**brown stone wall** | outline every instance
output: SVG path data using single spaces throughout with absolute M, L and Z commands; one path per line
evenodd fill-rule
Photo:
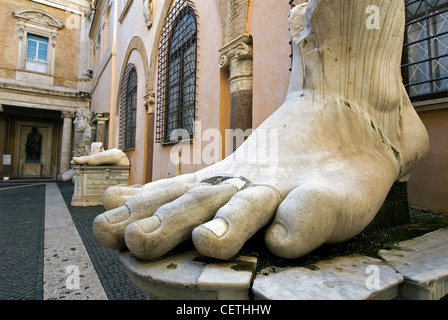
M 58 15 L 52 12 L 56 16 L 64 23 L 65 27 L 59 32 L 59 37 L 57 43 L 55 61 L 55 77 L 62 77 L 72 79 L 77 79 L 78 75 L 79 55 L 80 50 L 79 46 L 80 42 L 80 30 L 75 28 L 68 28 L 65 23 L 71 14 L 64 11 L 58 10 Z
M 0 28 L 2 35 L 0 38 L 0 77 L 6 76 L 8 78 L 13 78 L 14 74 L 11 74 L 8 69 L 16 69 L 17 65 L 17 58 L 18 38 L 16 30 L 17 25 L 12 13 L 15 10 L 19 8 L 29 6 L 31 2 L 20 0 L 1 0 L 0 13 L 1 17 L 0 22 Z
M 0 77 L 14 79 L 18 64 L 18 60 L 17 56 L 18 50 L 18 44 L 17 21 L 13 16 L 14 11 L 21 8 L 34 8 L 43 10 L 55 16 L 64 24 L 64 28 L 59 31 L 59 36 L 56 44 L 55 63 L 54 75 L 55 77 L 55 85 L 59 85 L 70 88 L 76 88 L 76 82 L 78 75 L 78 70 L 80 33 L 80 29 L 72 24 L 67 24 L 68 18 L 73 14 L 69 12 L 37 3 L 23 0 L 2 0 L 0 10 L 1 19 L 0 20 L 0 27 L 2 31 L 2 35 L 0 38 Z
M 217 0 L 218 7 L 221 20 L 222 27 L 223 33 L 222 37 L 223 39 L 223 45 L 229 42 L 239 36 L 245 33 L 247 29 L 247 24 L 250 5 L 250 0 Z

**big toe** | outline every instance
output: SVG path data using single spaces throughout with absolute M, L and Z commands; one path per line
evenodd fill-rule
M 117 250 L 124 249 L 126 246 L 124 239 L 124 231 L 127 225 L 126 221 L 127 222 L 130 217 L 130 212 L 128 206 L 121 206 L 121 207 L 111 210 L 99 215 L 94 219 L 93 226 L 93 233 L 96 240 L 106 247 L 112 249 Z

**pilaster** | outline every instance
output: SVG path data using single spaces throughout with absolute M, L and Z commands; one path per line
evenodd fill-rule
M 69 112 L 63 111 L 61 115 L 63 119 L 63 123 L 62 140 L 60 154 L 61 154 L 61 158 L 59 174 L 60 176 L 66 171 L 70 169 L 70 161 L 72 158 L 72 144 L 71 142 L 72 138 L 72 134 L 73 120 L 75 117 L 75 112 Z

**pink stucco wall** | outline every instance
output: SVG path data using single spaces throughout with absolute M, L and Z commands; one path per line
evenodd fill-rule
M 256 128 L 283 103 L 286 95 L 289 83 L 291 62 L 289 55 L 291 54 L 289 26 L 288 25 L 288 18 L 290 7 L 287 1 L 258 0 L 252 3 L 250 14 L 249 31 L 253 38 L 254 55 L 253 60 L 254 67 L 253 98 L 253 127 Z
M 221 72 L 218 64 L 219 58 L 219 50 L 222 46 L 221 35 L 221 25 L 217 7 L 215 1 L 205 0 L 196 0 L 195 5 L 197 13 L 199 30 L 198 37 L 198 58 L 197 81 L 197 92 L 196 121 L 200 121 L 200 130 L 197 134 L 193 142 L 190 146 L 190 153 L 193 157 L 194 150 L 201 150 L 208 142 L 201 141 L 202 134 L 206 129 L 211 128 L 220 129 L 220 97 L 222 93 L 220 91 Z M 153 180 L 169 177 L 170 165 L 170 152 L 174 146 L 157 143 L 154 146 L 153 175 Z M 183 174 L 193 172 L 207 165 L 203 163 L 195 163 L 191 157 L 190 164 L 185 163 L 181 164 L 180 173 Z

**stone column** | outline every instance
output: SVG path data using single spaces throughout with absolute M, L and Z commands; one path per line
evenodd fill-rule
M 146 143 L 145 166 L 146 170 L 145 175 L 145 182 L 149 182 L 152 181 L 153 174 L 152 172 L 154 151 L 153 147 L 154 141 L 154 134 L 155 126 L 154 128 L 155 118 L 155 93 L 152 91 L 150 91 L 145 94 L 144 99 L 144 105 L 146 109 L 147 116 L 146 125 Z
M 96 120 L 97 126 L 96 141 L 98 142 L 102 142 L 103 146 L 103 148 L 106 148 L 106 123 L 109 119 L 109 114 L 107 113 L 101 113 L 97 115 Z
M 75 112 L 62 112 L 63 123 L 62 140 L 60 153 L 61 155 L 59 175 L 60 177 L 66 171 L 70 169 L 70 162 L 72 158 L 72 142 L 71 144 L 72 136 L 73 119 L 75 116 Z
M 219 64 L 221 68 L 228 68 L 230 72 L 230 77 L 229 79 L 231 95 L 231 104 L 230 127 L 233 130 L 240 129 L 244 132 L 249 129 L 252 129 L 252 98 L 253 76 L 253 54 L 252 39 L 250 35 L 244 34 L 224 46 L 220 51 L 221 54 Z M 239 146 L 234 143 L 233 151 Z

